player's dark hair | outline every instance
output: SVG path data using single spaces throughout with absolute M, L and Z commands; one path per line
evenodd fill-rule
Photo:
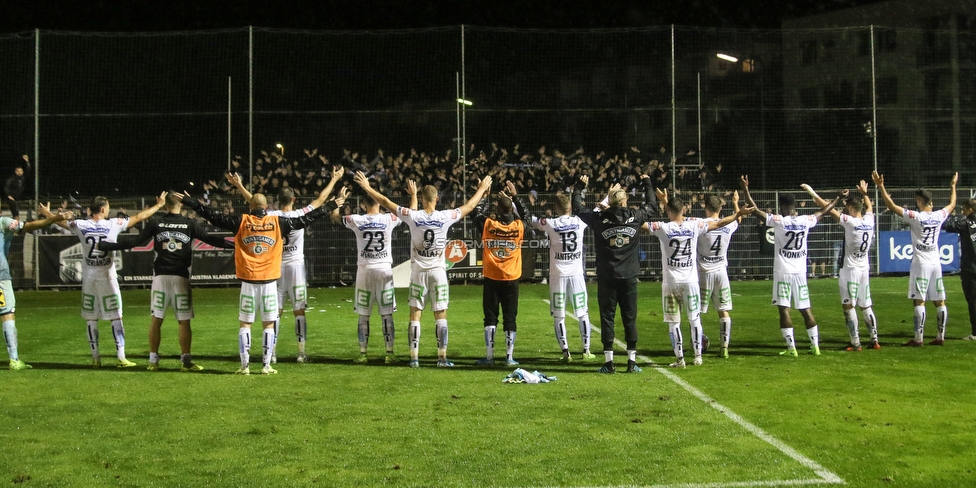
M 366 207 L 372 206 L 377 203 L 375 199 L 367 192 L 361 191 L 359 194 L 362 202 Z
M 716 195 L 709 195 L 705 197 L 704 204 L 707 211 L 712 212 L 719 212 L 723 205 L 722 199 Z
M 279 191 L 278 197 L 278 201 L 279 205 L 284 205 L 290 203 L 294 200 L 295 196 L 294 191 L 290 188 L 284 188 Z
M 864 208 L 863 197 L 858 193 L 849 195 L 845 201 L 845 206 L 846 206 L 858 212 L 862 212 Z
M 509 214 L 513 212 L 513 204 L 512 199 L 507 196 L 503 195 L 498 195 L 496 200 L 497 210 L 499 214 Z
M 668 201 L 667 205 L 667 209 L 672 212 L 676 214 L 680 214 L 684 209 L 685 203 L 681 198 L 675 195 Z
M 795 198 L 792 194 L 788 193 L 780 193 L 778 199 L 779 206 L 782 208 L 786 207 L 792 209 L 795 207 Z
M 93 197 L 89 205 L 89 209 L 92 214 L 98 214 L 104 207 L 108 206 L 108 201 L 106 197 L 101 196 Z
M 962 207 L 967 208 L 972 210 L 976 210 L 976 199 L 964 199 L 962 203 Z
M 167 194 L 165 198 L 165 206 L 168 208 L 173 208 L 183 200 L 176 198 L 177 192 L 170 190 Z
M 930 191 L 924 188 L 920 188 L 915 191 L 915 197 L 922 200 L 923 206 L 930 204 L 932 201 L 932 195 Z

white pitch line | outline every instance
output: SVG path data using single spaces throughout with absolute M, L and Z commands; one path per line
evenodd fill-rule
M 661 367 L 654 367 L 655 370 L 754 435 L 796 461 L 815 472 L 822 479 L 810 480 L 790 480 L 722 483 L 663 485 L 653 485 L 645 488 L 707 488 L 800 485 L 821 484 L 827 483 L 834 484 L 845 484 L 845 481 L 836 474 L 822 466 L 742 417 L 685 381 L 669 370 Z M 620 348 L 626 350 L 626 343 L 616 338 L 614 343 Z M 655 365 L 654 361 L 644 355 L 638 355 L 642 361 Z M 600 334 L 599 330 L 591 324 L 590 328 L 593 333 Z M 548 304 L 549 299 L 542 299 Z

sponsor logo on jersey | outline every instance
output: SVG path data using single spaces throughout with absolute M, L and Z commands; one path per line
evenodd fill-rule
M 519 236 L 519 230 L 506 230 L 494 228 L 490 232 L 492 235 L 501 238 L 514 238 Z
M 183 223 L 173 223 L 161 222 L 157 224 L 159 228 L 170 229 L 188 229 L 189 224 Z
M 273 231 L 275 228 L 275 224 L 272 222 L 266 222 L 262 224 L 258 224 L 248 223 L 244 225 L 249 231 L 256 232 L 262 232 Z
M 363 231 L 368 230 L 381 229 L 386 229 L 387 225 L 382 222 L 367 222 L 357 226 L 358 230 Z
M 513 241 L 509 240 L 503 240 L 489 239 L 485 241 L 485 247 L 488 248 L 516 249 L 520 246 Z
M 571 224 L 556 226 L 555 223 L 552 227 L 555 231 L 559 232 L 572 231 L 578 230 L 580 226 L 575 223 L 571 223 Z
M 415 220 L 414 222 L 417 227 L 433 227 L 440 228 L 444 226 L 446 222 L 435 220 Z
M 629 244 L 631 238 L 635 236 L 637 232 L 637 229 L 629 227 L 613 227 L 602 232 L 601 235 L 608 243 L 609 247 L 623 247 Z
M 271 237 L 259 235 L 246 236 L 242 241 L 246 245 L 254 244 L 251 248 L 255 254 L 261 254 L 276 244 L 276 241 Z M 266 243 L 267 247 L 261 245 Z
M 186 243 L 190 242 L 190 237 L 183 233 L 179 232 L 171 232 L 167 231 L 158 233 L 155 237 L 157 241 L 161 242 L 174 240 L 179 241 L 182 243 Z

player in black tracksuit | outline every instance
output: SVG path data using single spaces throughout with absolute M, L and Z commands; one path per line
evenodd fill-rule
M 655 212 L 651 204 L 653 200 L 653 188 L 647 175 L 641 175 L 645 193 L 643 207 L 638 209 L 627 208 L 627 192 L 621 189 L 612 190 L 608 196 L 609 207 L 603 210 L 590 210 L 583 207 L 580 192 L 587 184 L 589 177 L 583 176 L 577 184 L 572 196 L 573 212 L 588 225 L 594 234 L 598 283 L 598 299 L 601 321 L 601 334 L 606 362 L 600 371 L 604 373 L 613 373 L 614 320 L 618 303 L 624 328 L 628 358 L 627 372 L 640 372 L 636 364 L 636 349 L 638 334 L 636 326 L 637 308 L 637 286 L 640 267 L 638 258 L 639 244 L 639 231 L 642 225 L 654 216 Z
M 192 316 L 192 301 L 189 296 L 190 291 L 188 283 L 192 261 L 193 247 L 193 240 L 197 239 L 218 248 L 233 249 L 235 244 L 218 236 L 212 236 L 196 221 L 181 215 L 182 204 L 171 191 L 166 198 L 166 213 L 160 216 L 153 216 L 138 235 L 120 235 L 116 244 L 102 241 L 98 244 L 100 250 L 108 251 L 129 249 L 146 244 L 152 239 L 154 243 L 154 299 L 157 294 L 158 280 L 165 276 L 176 276 L 186 280 L 185 288 L 188 296 L 185 305 L 189 307 Z M 153 303 L 154 310 L 149 331 L 150 354 L 149 369 L 154 371 L 158 369 L 158 353 L 165 305 Z M 181 316 L 177 309 L 182 367 L 182 371 L 198 371 L 203 368 L 193 364 L 190 351 L 192 336 L 189 319 Z M 159 305 L 163 305 L 163 310 L 157 310 Z
M 968 199 L 962 202 L 963 216 L 954 216 L 943 224 L 943 230 L 959 234 L 961 250 L 961 271 L 960 275 L 964 294 L 967 301 L 971 326 L 971 334 L 963 340 L 976 340 L 976 199 Z

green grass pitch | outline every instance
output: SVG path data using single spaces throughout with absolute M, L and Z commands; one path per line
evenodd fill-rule
M 968 317 L 958 277 L 947 277 L 949 324 L 945 347 L 898 348 L 912 333 L 912 309 L 906 294 L 907 278 L 875 278 L 872 284 L 883 349 L 843 352 L 847 339 L 835 279 L 810 280 L 813 309 L 820 326 L 823 356 L 803 355 L 809 340 L 798 326 L 799 359 L 778 356 L 784 346 L 770 299 L 771 281 L 735 282 L 731 358 L 717 359 L 718 320 L 713 310 L 702 318 L 713 345 L 701 367 L 660 370 L 674 358 L 661 316 L 660 283 L 640 284 L 639 355 L 652 361 L 641 374 L 599 375 L 601 340 L 594 332 L 595 363 L 561 364 L 546 301 L 548 286 L 522 284 L 516 356 L 524 368 L 559 377 L 555 383 L 536 385 L 502 384 L 509 368 L 480 369 L 472 366 L 484 353 L 480 286 L 451 286 L 449 357 L 458 364 L 453 370 L 435 368 L 433 317 L 425 312 L 421 341 L 421 369 L 385 365 L 378 315 L 373 317 L 369 365 L 352 364 L 358 352 L 351 288 L 310 290 L 308 351 L 314 363 L 297 365 L 290 314 L 285 318 L 279 343 L 279 375 L 238 377 L 236 289 L 195 289 L 194 352 L 202 373 L 179 373 L 176 325 L 171 317 L 164 323 L 161 372 L 147 372 L 148 290 L 124 291 L 128 355 L 140 367 L 115 369 L 109 323 L 101 323 L 102 369 L 92 370 L 84 323 L 79 316 L 80 293 L 74 291 L 17 293 L 20 356 L 35 368 L 24 372 L 0 371 L 0 485 L 53 486 L 779 486 L 843 482 L 850 486 L 976 486 L 973 360 L 976 344 L 957 339 L 969 333 Z M 406 356 L 407 296 L 398 289 L 397 354 Z M 567 322 L 571 350 L 579 357 L 580 342 L 576 323 Z M 598 325 L 595 286 L 591 284 L 590 317 Z M 254 334 L 253 363 L 260 363 L 260 334 Z M 930 304 L 927 340 L 935 333 L 935 314 Z M 618 351 L 618 372 L 626 358 Z

